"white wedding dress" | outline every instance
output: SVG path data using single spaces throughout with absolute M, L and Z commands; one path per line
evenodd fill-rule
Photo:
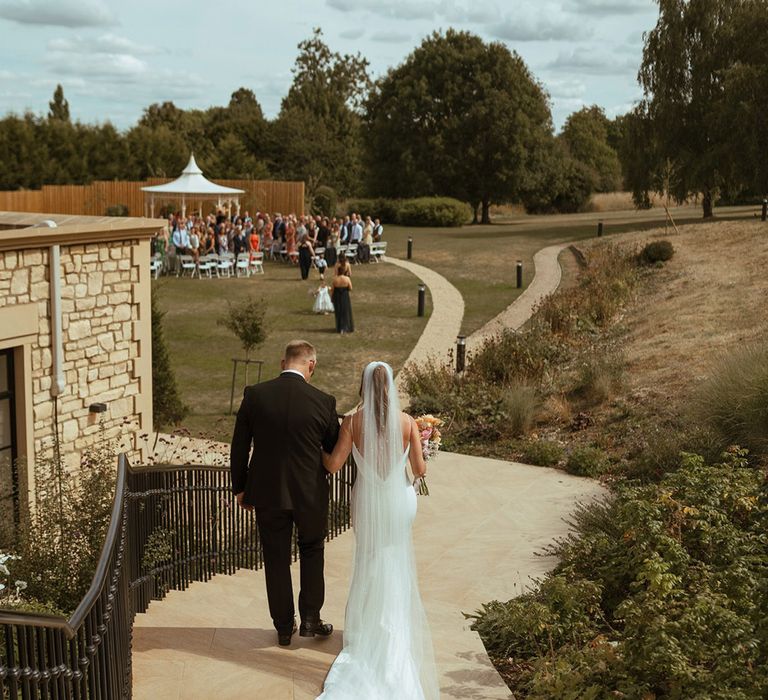
M 384 363 L 372 363 L 365 369 L 363 384 L 362 448 L 352 447 L 357 469 L 357 476 L 352 495 L 352 521 L 355 537 L 354 562 L 345 618 L 342 650 L 328 673 L 320 700 L 437 700 L 439 691 L 428 624 L 419 593 L 411 534 L 411 530 L 417 507 L 417 498 L 406 472 L 408 449 L 403 450 L 399 406 L 390 368 L 386 364 L 389 401 L 377 411 L 371 378 L 374 368 Z

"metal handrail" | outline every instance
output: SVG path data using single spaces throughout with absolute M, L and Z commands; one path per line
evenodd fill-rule
M 224 500 L 220 494 L 230 491 L 227 465 L 156 465 L 132 468 L 124 454 L 119 456 L 114 500 L 107 532 L 91 585 L 71 617 L 21 612 L 0 612 L 0 697 L 35 699 L 117 700 L 131 698 L 131 640 L 134 615 L 145 611 L 150 601 L 162 598 L 170 588 L 183 590 L 193 581 L 205 581 L 217 573 L 232 573 L 239 568 L 260 568 L 262 561 L 254 514 L 235 507 L 230 499 Z M 340 471 L 329 478 L 330 493 L 328 539 L 347 529 L 350 523 L 351 490 L 356 470 L 351 457 Z M 176 548 L 159 561 L 144 558 L 156 532 L 165 530 Z M 299 555 L 294 543 L 294 559 Z

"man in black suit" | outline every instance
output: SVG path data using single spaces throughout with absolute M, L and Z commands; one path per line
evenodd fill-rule
M 324 601 L 324 545 L 327 532 L 328 502 L 329 493 L 327 475 L 322 463 L 321 450 L 331 453 L 338 437 L 339 428 L 335 398 L 311 386 L 309 382 L 316 366 L 316 351 L 307 341 L 295 340 L 287 345 L 281 365 L 282 373 L 274 380 L 247 387 L 236 420 L 231 449 L 232 488 L 241 507 L 255 510 L 262 545 L 269 607 L 280 645 L 288 646 L 296 629 L 293 593 L 290 568 L 292 561 L 291 540 L 294 523 L 297 529 L 300 560 L 299 612 L 301 617 L 300 636 L 330 636 L 334 628 L 320 619 L 320 611 Z

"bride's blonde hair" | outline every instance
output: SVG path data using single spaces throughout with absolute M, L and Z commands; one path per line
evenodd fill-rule
M 377 431 L 381 434 L 386 426 L 384 422 L 389 410 L 389 385 L 386 365 L 380 364 L 373 369 L 371 376 L 374 404 L 374 413 L 376 420 Z M 362 406 L 363 389 L 365 373 L 364 369 L 359 392 L 361 399 L 359 406 Z

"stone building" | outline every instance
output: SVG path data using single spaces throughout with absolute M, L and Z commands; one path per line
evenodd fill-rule
M 151 219 L 97 217 L 0 212 L 0 488 L 15 490 L 14 507 L 17 517 L 33 484 L 34 459 L 50 449 L 57 430 L 66 465 L 77 466 L 82 449 L 98 439 L 102 427 L 109 438 L 135 439 L 138 434 L 152 432 L 152 399 L 150 281 L 150 238 L 165 222 Z

